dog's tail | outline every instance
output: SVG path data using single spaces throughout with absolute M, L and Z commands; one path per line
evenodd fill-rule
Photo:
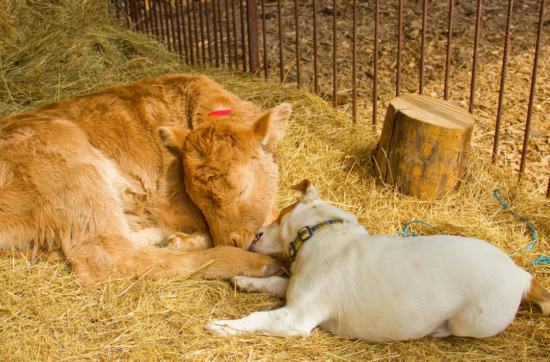
M 527 301 L 535 303 L 539 305 L 542 310 L 542 314 L 546 316 L 550 315 L 550 293 L 533 277 L 531 281 L 531 284 L 529 289 L 523 296 Z

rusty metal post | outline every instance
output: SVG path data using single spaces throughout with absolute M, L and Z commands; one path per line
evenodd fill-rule
M 186 0 L 186 2 L 187 8 L 186 6 L 187 13 L 189 42 L 190 59 L 191 65 L 194 65 L 195 63 L 194 50 L 193 45 L 196 41 L 196 38 L 193 38 L 193 31 L 191 13 L 191 8 L 190 1 L 193 1 L 191 0 Z M 197 56 L 198 58 L 198 53 Z
M 520 166 L 519 175 L 519 179 L 520 181 L 525 171 L 526 159 L 530 134 L 530 127 L 531 123 L 532 111 L 536 89 L 537 74 L 539 57 L 540 51 L 540 44 L 542 35 L 544 20 L 544 16 L 545 0 L 541 0 L 539 19 L 537 34 L 536 46 L 532 77 L 529 101 L 527 117 L 523 144 L 522 155 Z
M 178 35 L 178 40 L 179 44 L 182 44 L 182 37 L 183 39 L 183 50 L 185 63 L 187 64 L 189 63 L 187 38 L 185 32 L 185 17 L 184 17 L 182 0 L 175 0 L 176 6 L 177 29 Z M 181 25 L 179 24 L 181 20 Z
M 173 6 L 170 2 L 169 7 L 169 13 L 171 26 L 172 34 L 173 51 L 176 52 L 176 43 L 177 45 L 177 50 L 181 58 L 182 55 L 181 40 L 177 35 L 180 33 L 176 31 L 176 27 L 174 21 L 174 16 L 173 12 L 175 11 L 175 7 L 173 10 Z M 175 5 L 175 0 L 174 3 Z
M 166 40 L 169 50 L 174 51 L 174 48 L 172 42 L 171 43 L 170 31 L 169 12 L 167 7 L 170 7 L 171 5 L 169 1 L 165 2 L 164 3 L 164 14 L 163 12 L 164 21 L 166 28 Z
M 240 9 L 241 31 L 241 41 L 242 53 L 243 67 L 243 71 L 246 72 L 247 70 L 247 58 L 246 51 L 245 30 L 245 24 L 244 11 L 243 4 L 242 0 L 239 0 Z
M 258 31 L 257 20 L 258 16 L 257 11 L 257 0 L 247 0 L 247 8 L 248 30 L 248 47 L 249 51 L 250 71 L 252 74 L 256 75 L 259 68 L 259 56 L 258 35 Z
M 233 25 L 234 42 L 235 48 L 235 67 L 237 70 L 238 66 L 238 46 L 237 33 L 236 16 L 236 12 L 234 2 L 234 0 L 231 0 L 232 9 Z
M 373 73 L 373 125 L 376 125 L 377 121 L 377 109 L 378 87 L 378 53 L 379 45 L 378 47 L 379 37 L 379 15 L 380 3 L 379 5 L 380 0 L 375 0 L 375 20 L 374 29 L 375 27 L 374 34 L 374 55 L 373 68 L 374 66 Z
M 202 1 L 198 1 L 199 5 L 199 14 L 198 14 L 200 22 L 201 45 L 202 64 L 206 66 L 206 55 L 205 38 L 204 29 L 203 14 L 203 10 Z
M 230 22 L 229 3 L 228 5 L 229 0 L 224 0 L 225 1 L 226 17 L 226 23 L 228 47 L 227 46 L 228 52 L 228 58 L 229 68 L 232 68 L 232 50 L 230 26 Z
M 358 11 L 357 0 L 353 0 L 353 59 L 352 72 L 353 92 L 352 115 L 352 119 L 354 123 L 357 121 L 357 25 L 358 27 L 357 20 L 357 13 Z
M 207 34 L 207 39 L 206 46 L 208 49 L 208 54 L 209 64 L 211 68 L 212 66 L 212 58 L 213 60 L 211 45 L 213 44 L 211 36 L 210 25 L 208 1 L 204 1 L 205 13 L 206 24 Z M 218 66 L 219 61 L 217 61 L 215 66 Z M 204 40 L 203 38 L 203 42 L 204 44 Z M 201 12 L 202 14 L 202 9 Z M 216 56 L 217 58 L 217 53 Z
M 130 28 L 130 10 L 128 0 L 124 0 L 124 10 L 126 21 L 128 28 Z
M 269 71 L 268 52 L 267 48 L 266 29 L 266 21 L 265 4 L 265 0 L 262 0 L 262 29 L 263 45 L 264 55 L 263 53 L 264 69 L 264 76 L 266 80 L 269 78 Z
M 317 0 L 313 0 L 313 31 L 314 53 L 314 88 L 315 94 L 319 94 L 318 71 L 318 45 L 317 18 Z
M 157 38 L 158 41 L 160 37 L 160 28 L 155 4 L 155 0 L 151 0 L 150 2 L 150 6 L 151 18 L 152 19 L 154 24 L 153 27 L 153 32 L 154 34 Z
M 476 72 L 477 64 L 478 49 L 481 30 L 481 20 L 482 0 L 478 0 L 477 4 L 476 19 L 476 24 L 474 46 L 474 50 L 472 64 L 472 72 L 470 92 L 470 98 L 469 111 L 473 114 L 475 91 Z
M 509 0 L 505 38 L 503 60 L 502 64 L 501 79 L 498 104 L 497 116 L 495 128 L 494 144 L 493 146 L 492 163 L 495 164 L 498 154 L 499 143 L 500 135 L 500 131 L 502 112 L 506 79 L 506 75 L 508 59 L 510 47 L 510 34 L 511 24 L 513 9 L 513 0 Z
M 425 64 L 426 42 L 427 18 L 427 12 L 428 0 L 423 0 L 423 5 L 422 28 L 421 52 L 420 72 L 419 81 L 419 94 L 423 94 L 424 82 Z
M 220 56 L 218 50 L 218 33 L 217 28 L 218 26 L 217 17 L 216 0 L 211 0 L 212 5 L 213 27 L 213 41 L 211 41 L 209 37 L 210 47 L 213 43 L 214 45 L 214 51 L 215 55 L 216 67 L 220 67 Z
M 219 27 L 220 42 L 221 58 L 221 62 L 222 66 L 225 66 L 224 44 L 223 33 L 223 23 L 221 5 L 220 0 L 216 0 L 217 2 L 218 13 Z
M 336 110 L 338 106 L 338 80 L 337 75 L 338 77 L 337 70 L 337 0 L 333 0 L 333 106 Z
M 403 23 L 403 0 L 399 0 L 398 19 L 398 35 L 397 58 L 396 81 L 396 96 L 400 96 L 401 80 L 401 71 L 402 49 L 402 43 L 403 37 L 402 33 Z
M 285 76 L 284 71 L 284 66 L 283 45 L 282 24 L 282 11 L 281 0 L 277 0 L 278 12 L 278 30 L 279 36 L 280 58 L 280 79 L 282 84 L 284 81 Z
M 298 1 L 300 0 L 295 0 L 295 31 L 296 53 L 296 67 L 297 87 L 301 89 L 301 80 L 300 63 L 301 57 L 300 50 L 300 38 L 299 15 L 299 5 Z
M 451 49 L 452 37 L 453 27 L 454 5 L 454 0 L 449 0 L 449 14 L 448 25 L 447 48 L 446 63 L 445 74 L 444 95 L 444 99 L 448 101 L 449 93 L 449 81 L 451 62 Z

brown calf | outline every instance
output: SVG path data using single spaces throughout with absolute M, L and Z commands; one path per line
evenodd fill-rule
M 42 250 L 60 248 L 73 266 L 76 275 L 84 280 L 149 273 L 152 277 L 189 274 L 195 277 L 229 278 L 236 275 L 267 276 L 279 268 L 270 257 L 246 252 L 257 228 L 277 217 L 272 205 L 277 183 L 277 166 L 274 162 L 275 148 L 283 135 L 291 110 L 290 104 L 282 104 L 266 114 L 250 103 L 240 100 L 207 77 L 195 75 L 168 75 L 135 82 L 60 102 L 0 120 L 0 251 L 27 250 L 35 244 Z M 154 245 L 170 243 L 170 248 L 159 248 Z

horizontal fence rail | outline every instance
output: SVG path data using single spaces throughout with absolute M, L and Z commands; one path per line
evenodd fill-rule
M 364 53 L 364 49 L 372 49 L 372 71 L 368 73 L 372 80 L 372 125 L 377 124 L 380 89 L 380 71 L 381 15 L 380 0 L 363 1 L 353 0 L 314 0 L 303 2 L 296 0 L 189 0 L 114 0 L 117 16 L 124 13 L 129 27 L 157 38 L 163 42 L 187 64 L 238 69 L 271 79 L 278 76 L 280 83 L 291 82 L 318 95 L 332 99 L 333 107 L 338 108 L 343 97 L 339 86 L 343 76 L 339 66 L 341 61 L 347 57 L 351 59 L 351 92 L 351 114 L 353 121 L 357 121 L 357 106 L 359 102 L 368 103 L 358 99 L 358 51 Z M 397 37 L 395 45 L 395 95 L 400 95 L 403 90 L 403 77 L 402 72 L 404 45 L 404 13 L 409 14 L 413 11 L 419 12 L 418 21 L 421 25 L 418 72 L 418 93 L 423 94 L 426 86 L 427 31 L 430 27 L 430 9 L 442 2 L 423 0 L 411 1 L 395 0 L 397 16 L 395 33 Z M 492 156 L 493 164 L 498 160 L 500 138 L 512 42 L 511 31 L 514 20 L 514 0 L 508 0 L 504 36 Z M 537 75 L 543 32 L 546 0 L 539 0 L 538 5 L 538 19 L 535 51 L 519 172 L 519 180 L 524 176 L 529 143 L 531 121 L 536 94 Z M 471 9 L 468 13 L 475 17 L 475 27 L 471 60 L 471 78 L 469 86 L 469 101 L 466 105 L 472 114 L 476 109 L 476 78 L 479 59 L 480 38 L 483 33 L 483 15 L 491 8 L 484 5 L 483 0 L 471 0 Z M 449 0 L 447 6 L 446 28 L 444 32 L 446 52 L 443 68 L 444 75 L 443 98 L 449 100 L 453 73 L 453 54 L 458 50 L 453 48 L 453 30 L 458 1 Z M 372 24 L 373 38 L 358 35 L 358 6 L 372 10 L 368 23 Z M 323 30 L 324 38 L 320 39 L 319 12 L 332 18 L 331 39 L 327 38 L 327 28 Z M 343 50 L 338 41 L 338 33 L 351 33 L 351 49 Z M 332 52 L 332 69 L 320 59 L 320 46 Z M 322 91 L 319 80 L 332 75 L 332 91 L 328 94 Z M 348 24 L 338 21 L 341 9 L 353 11 L 352 23 Z M 306 83 L 302 66 L 304 61 L 311 62 L 313 70 Z M 294 19 L 291 28 L 283 24 L 283 19 Z M 294 53 L 294 65 L 285 55 L 290 51 Z M 277 25 L 276 31 L 267 29 L 266 22 Z M 550 197 L 550 179 L 546 197 Z M 323 68 L 326 75 L 320 74 Z

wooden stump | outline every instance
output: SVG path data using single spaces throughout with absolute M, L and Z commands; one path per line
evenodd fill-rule
M 415 94 L 398 96 L 390 102 L 383 128 L 381 138 L 376 151 L 374 168 L 375 176 L 390 185 L 396 185 L 399 192 L 425 199 L 448 195 L 455 190 L 466 168 L 466 155 L 469 150 L 474 121 L 472 114 L 449 102 Z

